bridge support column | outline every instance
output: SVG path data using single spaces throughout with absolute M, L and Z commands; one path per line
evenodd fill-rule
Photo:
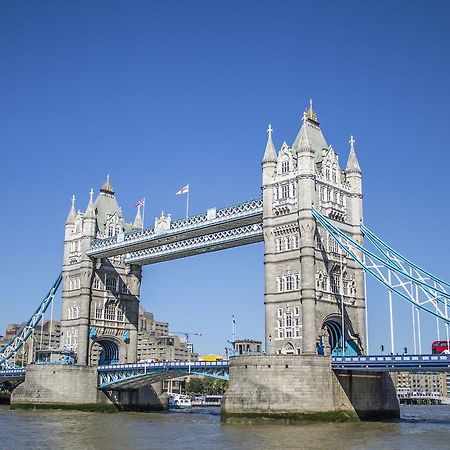
M 280 421 L 288 423 L 307 420 L 372 420 L 399 418 L 399 405 L 394 386 L 388 372 L 368 372 L 332 371 L 330 357 L 307 355 L 286 356 L 282 355 L 265 355 L 263 356 L 238 356 L 230 359 L 230 385 L 222 402 L 222 420 L 228 423 L 254 421 Z
M 38 365 L 30 364 L 27 368 L 25 381 L 14 390 L 11 396 L 11 409 L 72 409 L 92 411 L 161 411 L 168 408 L 167 399 L 162 394 L 162 382 L 152 385 L 146 385 L 137 389 L 133 389 L 117 391 L 102 391 L 97 388 L 98 382 L 97 367 L 93 366 L 65 365 Z

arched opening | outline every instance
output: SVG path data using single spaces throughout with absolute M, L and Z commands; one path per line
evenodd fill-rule
M 350 325 L 346 319 L 344 326 L 344 351 L 342 348 L 342 323 L 340 318 L 336 316 L 333 316 L 326 319 L 322 328 L 326 331 L 328 336 L 325 340 L 324 345 L 328 348 L 327 355 L 330 351 L 332 356 L 353 356 L 361 354 L 361 348 L 357 337 L 353 335 Z
M 106 340 L 102 339 L 94 342 L 91 349 L 90 356 L 90 364 L 95 365 L 106 365 L 115 364 L 119 363 L 119 349 L 118 345 L 114 342 L 110 340 Z
M 293 355 L 295 352 L 294 345 L 293 347 L 292 343 L 288 342 L 289 343 L 286 343 L 283 349 L 283 354 L 289 355 Z

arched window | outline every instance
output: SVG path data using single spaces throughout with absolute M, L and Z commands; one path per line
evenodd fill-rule
M 291 275 L 287 275 L 289 276 L 286 276 L 286 290 L 288 291 L 292 291 L 293 289 L 293 277 Z
M 116 279 L 112 277 L 107 277 L 106 282 L 106 290 L 112 292 L 116 292 Z
M 328 180 L 330 180 L 330 177 L 331 173 L 329 164 L 328 162 L 325 168 L 325 178 Z
M 332 180 L 335 184 L 337 181 L 337 170 L 335 166 L 333 166 L 332 173 Z

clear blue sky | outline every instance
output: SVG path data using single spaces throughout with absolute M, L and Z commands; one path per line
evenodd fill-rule
M 133 220 L 133 203 L 145 196 L 148 201 L 146 216 L 149 225 L 162 209 L 176 217 L 184 215 L 184 199 L 174 193 L 183 185 L 190 182 L 192 214 L 260 196 L 261 161 L 265 145 L 267 123 L 272 122 L 278 149 L 284 139 L 291 144 L 298 130 L 302 113 L 311 96 L 326 138 L 346 162 L 349 134 L 355 134 L 358 157 L 364 172 L 365 223 L 409 257 L 449 280 L 450 243 L 446 235 L 449 227 L 448 184 L 450 164 L 448 126 L 450 116 L 449 1 L 393 1 L 205 1 L 164 1 L 0 2 L 0 140 L 2 177 L 0 191 L 2 251 L 0 271 L 3 286 L 0 333 L 9 322 L 26 320 L 61 270 L 64 225 L 73 192 L 80 210 L 86 207 L 90 187 L 98 189 L 108 172 L 128 221 Z M 238 337 L 263 338 L 263 244 L 145 267 L 141 303 L 177 331 L 200 331 L 206 334 L 193 340 L 200 352 L 222 352 L 231 333 L 231 315 L 236 314 Z M 387 293 L 369 283 L 369 302 L 372 351 L 388 343 Z M 398 347 L 412 347 L 409 306 L 396 305 Z M 433 321 L 423 321 L 425 349 L 435 336 Z

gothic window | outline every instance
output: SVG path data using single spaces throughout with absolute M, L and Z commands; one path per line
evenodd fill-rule
M 277 290 L 278 292 L 282 292 L 283 288 L 282 277 L 277 277 Z
M 294 315 L 297 316 L 299 315 L 299 307 L 294 307 Z M 298 320 L 297 318 L 296 320 Z
M 282 173 L 285 173 L 289 172 L 290 168 L 289 161 L 287 160 L 282 162 Z
M 318 289 L 324 291 L 325 289 L 325 278 L 322 273 L 320 273 L 318 274 L 317 287 Z
M 330 180 L 330 168 L 328 164 L 327 164 L 325 168 L 325 176 L 327 180 Z
M 333 167 L 332 172 L 332 180 L 335 184 L 337 181 L 337 172 L 336 167 Z
M 292 329 L 287 329 L 286 332 L 286 338 L 292 338 Z
M 336 294 L 340 293 L 339 292 L 340 284 L 340 275 L 337 273 L 333 273 L 330 278 L 331 284 L 331 291 Z
M 324 202 L 325 200 L 325 187 L 323 186 L 321 186 L 319 191 L 320 193 L 320 201 Z
M 120 308 L 118 308 L 117 311 L 117 321 L 123 322 L 124 320 L 124 311 Z
M 333 199 L 334 203 L 338 203 L 338 193 L 336 189 L 333 192 Z
M 295 197 L 296 195 L 296 186 L 295 182 L 293 183 L 292 184 L 292 196 Z
M 279 200 L 279 190 L 278 186 L 274 186 L 274 192 L 275 200 Z
M 291 239 L 288 235 L 288 237 L 286 237 L 285 242 L 285 246 L 286 250 L 291 250 Z
M 289 314 L 287 314 L 286 317 L 286 326 L 288 327 L 292 327 L 292 316 Z
M 277 315 L 278 317 L 282 317 L 283 313 L 283 309 L 281 308 L 280 307 L 277 311 Z
M 122 282 L 121 285 L 121 292 L 124 294 L 130 294 L 129 288 L 128 287 L 125 282 Z
M 336 241 L 330 235 L 328 239 L 328 244 L 329 250 L 330 252 L 339 253 L 339 247 Z
M 298 290 L 300 289 L 300 276 L 299 274 L 295 274 L 295 289 Z
M 100 320 L 103 319 L 103 309 L 101 304 L 97 304 L 96 306 L 95 313 L 95 318 Z
M 114 236 L 114 228 L 111 224 L 109 227 L 108 225 L 108 237 L 110 237 Z
M 116 290 L 116 279 L 112 277 L 107 277 L 106 280 L 106 290 L 110 292 L 115 292 Z
M 327 195 L 327 200 L 328 202 L 331 201 L 331 189 L 329 188 L 328 187 L 326 191 Z
M 295 234 L 293 238 L 294 242 L 294 248 L 296 248 L 296 250 L 299 246 L 299 238 L 298 234 Z
M 343 291 L 344 295 L 349 295 L 348 282 L 349 281 L 345 280 L 343 282 Z
M 295 337 L 298 337 L 296 338 L 300 337 L 300 331 L 301 330 L 297 329 L 295 331 Z
M 283 251 L 283 242 L 281 238 L 278 238 L 277 241 L 277 251 L 279 252 Z
M 93 289 L 98 289 L 96 290 L 100 289 L 100 280 L 96 275 L 93 281 Z
M 111 302 L 107 302 L 104 309 L 104 316 L 105 320 L 115 320 L 116 318 L 116 306 Z
M 287 199 L 289 196 L 289 185 L 287 184 L 283 185 L 282 186 L 282 199 Z
M 324 249 L 322 240 L 320 235 L 317 231 L 316 236 L 316 247 L 319 251 L 323 251 Z
M 286 278 L 286 291 L 292 291 L 293 289 L 293 277 L 290 275 L 289 274 Z

